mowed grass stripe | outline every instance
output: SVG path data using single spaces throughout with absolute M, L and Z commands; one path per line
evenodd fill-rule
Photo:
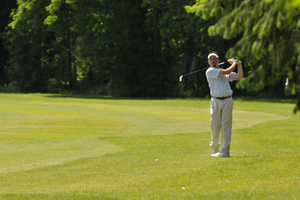
M 118 100 L 114 101 L 116 105 L 106 104 L 107 100 L 99 100 L 97 104 L 94 100 L 85 100 L 81 103 L 75 101 L 68 103 L 57 102 L 58 99 L 44 98 L 44 101 L 22 102 L 22 105 L 16 104 L 17 100 L 5 102 L 0 109 L 7 113 L 2 118 L 4 126 L 0 129 L 2 133 L 12 133 L 8 135 L 4 135 L 3 139 L 9 139 L 13 140 L 15 134 L 22 135 L 22 132 L 29 136 L 29 139 L 37 139 L 42 135 L 53 134 L 59 139 L 77 138 L 82 136 L 87 137 L 102 137 L 134 135 L 158 135 L 199 132 L 205 132 L 210 130 L 209 122 L 210 124 L 209 108 L 202 108 L 205 104 L 209 105 L 209 103 L 204 101 L 199 101 L 199 105 L 195 108 L 178 106 L 174 107 L 166 106 L 149 106 L 149 100 L 146 106 L 136 105 L 138 106 L 128 105 L 128 100 L 123 100 L 127 103 L 122 106 L 122 101 Z M 251 112 L 234 109 L 234 129 L 248 127 L 270 120 L 280 120 L 285 118 L 277 114 Z M 11 110 L 11 115 L 16 114 L 20 114 L 19 118 L 11 120 L 7 112 Z M 18 128 L 20 125 L 25 128 L 20 133 Z M 25 136 L 21 136 L 21 140 L 25 140 Z M 136 100 L 131 103 L 135 104 Z M 68 134 L 69 130 L 72 134 Z
M 70 98 L 62 98 L 56 95 L 27 94 L 29 95 L 0 94 L 0 103 L 18 107 L 11 112 L 7 110 L 0 111 L 0 120 L 3 125 L 10 122 L 6 129 L 0 126 L 0 145 L 3 145 L 1 150 L 0 199 L 164 199 L 297 199 L 300 195 L 299 188 L 300 176 L 298 159 L 300 155 L 299 122 L 299 115 L 291 115 L 294 104 L 236 100 L 234 107 L 234 126 L 231 149 L 231 159 L 211 159 L 209 120 L 209 100 L 129 100 Z M 38 115 L 30 111 L 29 107 L 42 108 Z M 23 113 L 15 112 L 23 107 L 27 107 Z M 57 113 L 62 112 L 57 115 L 47 115 L 47 111 Z
M 182 135 L 158 136 L 142 136 L 106 138 L 105 141 L 126 147 L 126 151 L 101 157 L 81 159 L 58 166 L 51 166 L 32 171 L 17 173 L 15 175 L 5 176 L 6 183 L 10 185 L 1 185 L 2 190 L 13 193 L 36 194 L 42 191 L 46 198 L 59 193 L 62 197 L 72 194 L 74 195 L 91 192 L 96 196 L 103 196 L 120 199 L 138 199 L 154 195 L 159 199 L 167 199 L 182 198 L 191 199 L 203 196 L 209 199 L 220 196 L 229 198 L 233 196 L 252 198 L 266 197 L 270 193 L 274 194 L 290 192 L 289 198 L 298 193 L 296 189 L 298 184 L 299 166 L 296 161 L 299 154 L 286 154 L 290 151 L 284 151 L 276 155 L 271 152 L 265 151 L 270 148 L 250 148 L 254 144 L 238 143 L 234 136 L 232 155 L 230 159 L 213 160 L 209 156 L 210 151 L 207 147 L 209 141 L 204 134 L 186 134 Z M 242 142 L 252 138 L 244 135 Z M 246 149 L 246 154 L 239 152 Z M 263 138 L 259 135 L 256 139 Z M 182 187 L 187 188 L 183 192 Z M 158 158 L 158 163 L 154 160 Z
M 55 165 L 59 165 L 79 159 L 98 156 L 111 154 L 123 150 L 120 148 L 113 144 L 95 139 L 91 138 L 92 139 L 81 139 L 59 140 L 31 141 L 16 142 L 6 143 L 0 143 L 0 174 L 15 173 L 15 172 L 31 170 L 43 167 Z

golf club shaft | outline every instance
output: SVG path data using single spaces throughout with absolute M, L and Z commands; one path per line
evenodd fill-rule
M 179 82 L 181 82 L 183 77 L 189 75 L 202 71 L 208 69 L 209 67 L 205 68 L 203 68 L 189 73 L 182 75 L 179 77 Z M 229 61 L 225 61 L 220 63 L 217 65 L 221 65 L 226 64 L 224 63 Z M 238 65 L 239 63 L 240 65 L 241 61 L 237 60 L 235 60 Z
M 180 76 L 185 76 L 199 72 L 205 70 L 209 68 L 208 66 L 207 68 L 203 68 L 189 73 L 182 75 Z M 217 65 L 221 65 L 226 64 L 224 63 L 228 61 L 226 61 L 224 62 L 222 62 Z

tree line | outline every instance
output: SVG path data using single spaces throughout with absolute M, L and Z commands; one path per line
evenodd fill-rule
M 222 59 L 233 57 L 243 60 L 247 78 L 236 86 L 240 88 L 234 92 L 246 96 L 246 89 L 283 97 L 285 92 L 296 95 L 298 91 L 299 79 L 299 6 L 299 0 L 267 0 L 244 1 L 240 0 L 174 0 L 170 1 L 156 0 L 36 0 L 19 0 L 15 2 L 6 0 L 6 5 L 0 8 L 7 12 L 11 8 L 10 18 L 6 22 L 6 29 L 2 33 L 2 40 L 9 54 L 4 65 L 2 57 L 0 69 L 2 79 L 0 83 L 8 88 L 23 92 L 71 92 L 106 95 L 155 97 L 172 96 L 192 96 L 203 97 L 209 94 L 205 73 L 199 73 L 186 77 L 182 83 L 178 83 L 178 77 L 182 74 L 207 67 L 207 53 L 211 50 L 217 50 Z M 287 76 L 291 79 L 288 91 L 284 90 L 284 81 Z
M 12 20 L 8 25 L 5 36 L 6 45 L 11 56 L 6 69 L 10 84 L 22 92 L 74 92 L 117 95 L 122 96 L 178 96 L 187 91 L 203 90 L 202 84 L 207 85 L 203 76 L 198 82 L 196 77 L 182 85 L 178 85 L 178 78 L 180 74 L 200 67 L 206 67 L 207 63 L 205 58 L 208 51 L 215 43 L 213 39 L 208 36 L 207 29 L 212 23 L 200 19 L 195 15 L 186 12 L 185 5 L 191 5 L 196 2 L 190 0 L 158 1 L 151 0 L 147 1 L 143 0 L 132 1 L 128 0 L 103 0 L 99 1 L 91 0 L 79 0 L 75 1 L 61 0 L 39 0 L 18 1 L 17 7 L 11 15 Z M 220 48 L 223 44 L 217 44 Z

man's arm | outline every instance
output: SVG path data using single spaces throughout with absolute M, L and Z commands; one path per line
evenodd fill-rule
M 237 81 L 242 79 L 244 77 L 243 72 L 242 64 L 240 62 L 238 65 L 238 72 L 233 76 L 232 80 L 233 80 Z
M 228 61 L 231 65 L 229 68 L 225 69 L 221 69 L 219 72 L 218 76 L 221 76 L 229 74 L 233 71 L 236 66 L 236 61 L 232 58 L 230 59 L 228 59 Z

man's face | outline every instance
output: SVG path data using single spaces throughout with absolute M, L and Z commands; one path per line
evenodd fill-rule
M 219 68 L 219 64 L 218 66 L 219 62 L 219 59 L 218 58 L 214 56 L 210 56 L 210 59 L 209 57 L 208 62 L 210 66 L 215 68 Z

